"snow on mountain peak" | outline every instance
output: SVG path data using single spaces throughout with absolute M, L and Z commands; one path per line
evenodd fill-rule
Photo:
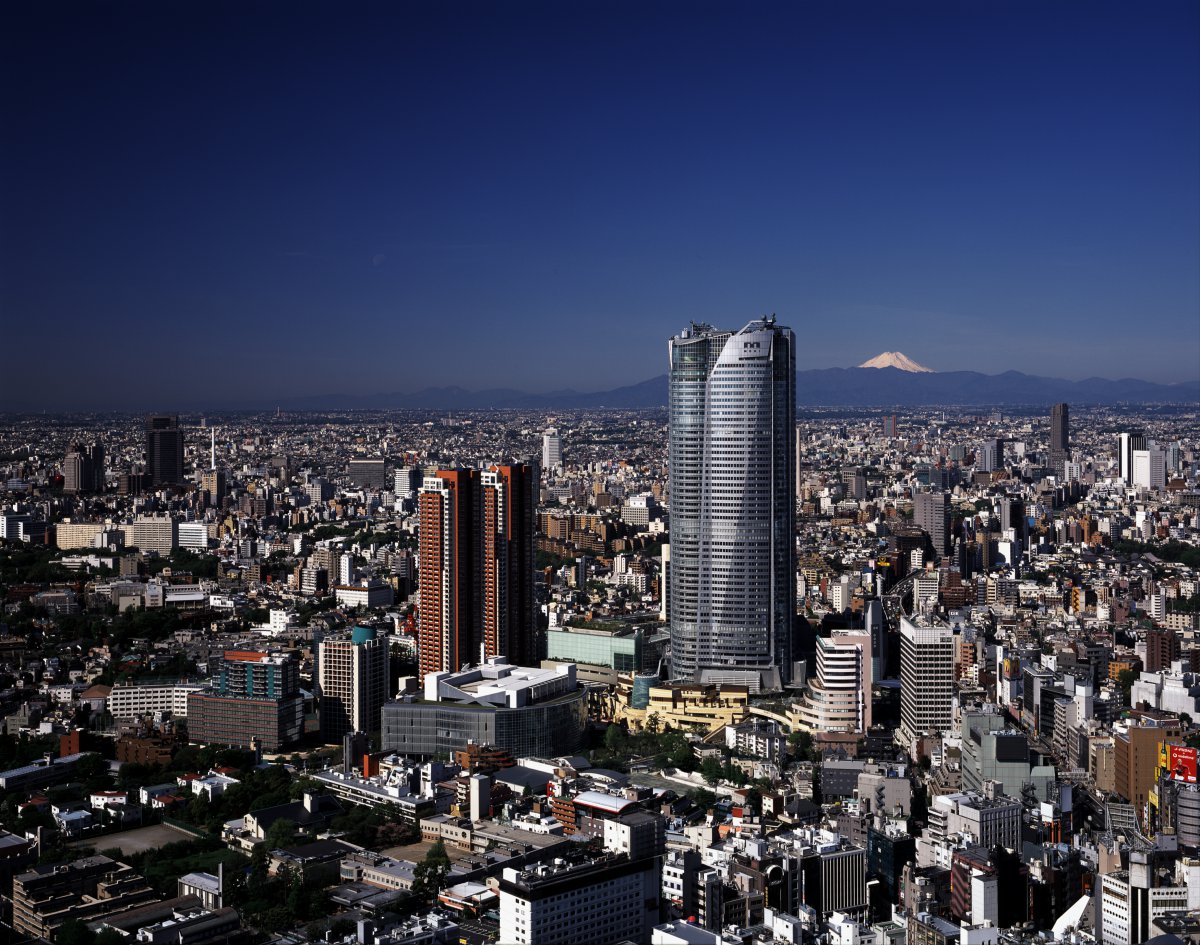
M 860 368 L 885 368 L 890 367 L 909 372 L 918 373 L 934 373 L 932 370 L 919 364 L 900 352 L 885 352 L 859 365 Z

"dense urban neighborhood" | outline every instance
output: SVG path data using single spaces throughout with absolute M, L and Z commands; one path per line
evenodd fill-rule
M 143 943 L 644 943 L 914 945 L 1200 941 L 1200 489 L 1200 419 L 1193 406 L 761 410 L 728 421 L 716 396 L 697 409 L 690 357 L 697 347 L 766 344 L 785 369 L 790 332 L 764 318 L 733 334 L 697 325 L 672 340 L 671 409 L 562 411 L 502 410 L 6 417 L 0 425 L 0 620 L 0 864 L 5 942 Z M 728 396 L 742 398 L 762 359 L 729 369 L 745 371 Z

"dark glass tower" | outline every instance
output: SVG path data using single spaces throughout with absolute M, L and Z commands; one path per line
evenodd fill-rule
M 1069 405 L 1065 403 L 1060 403 L 1052 406 L 1051 411 L 1050 436 L 1050 444 L 1049 448 L 1051 463 L 1058 468 L 1058 474 L 1062 473 L 1061 464 L 1068 459 L 1070 454 L 1069 437 Z
M 184 476 L 184 455 L 183 434 L 176 415 L 148 416 L 146 423 L 147 444 L 146 449 L 146 475 L 151 486 L 182 483 Z
M 670 340 L 670 421 L 669 444 L 671 535 L 669 606 L 672 677 L 686 681 L 744 683 L 755 689 L 779 687 L 789 677 L 794 606 L 795 357 L 793 333 L 770 317 L 753 321 L 736 333 L 696 324 Z

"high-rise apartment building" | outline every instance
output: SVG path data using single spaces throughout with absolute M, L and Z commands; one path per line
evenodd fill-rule
M 560 434 L 556 428 L 551 427 L 544 432 L 542 440 L 542 467 L 547 470 L 555 470 L 562 468 L 562 442 Z
M 949 625 L 927 619 L 902 617 L 900 629 L 901 645 L 901 736 L 905 745 L 912 745 L 916 738 L 926 733 L 938 733 L 949 730 L 952 724 L 954 685 L 954 633 Z
M 541 659 L 534 598 L 533 547 L 538 472 L 533 464 L 495 466 L 488 470 L 441 470 L 426 479 L 418 497 L 420 524 L 420 610 L 418 627 L 421 677 L 431 672 L 456 671 L 464 665 L 500 655 L 518 665 L 535 665 Z
M 917 493 L 914 497 L 914 516 L 913 523 L 928 535 L 938 557 L 945 557 L 950 551 L 950 503 L 948 494 L 941 491 Z
M 1057 469 L 1070 457 L 1069 432 L 1069 405 L 1065 403 L 1060 403 L 1052 406 L 1051 411 L 1049 452 L 1051 465 Z
M 671 670 L 673 678 L 748 684 L 753 689 L 780 687 L 790 668 L 794 609 L 795 345 L 793 332 L 766 316 L 733 333 L 695 324 L 670 340 L 669 488 L 672 541 L 670 601 Z
M 105 463 L 103 446 L 98 443 L 86 448 L 81 442 L 72 445 L 65 456 L 63 469 L 64 481 L 63 489 L 65 493 L 88 493 L 103 492 L 105 483 Z
M 184 476 L 184 452 L 183 433 L 179 426 L 178 415 L 152 415 L 146 419 L 146 464 L 145 473 L 151 486 L 167 484 L 172 485 L 182 483 Z
M 388 641 L 370 628 L 355 627 L 347 634 L 324 638 L 318 645 L 317 661 L 320 696 L 320 726 L 322 736 L 327 743 L 340 743 L 344 736 L 356 732 L 380 732 L 383 703 L 387 700 L 390 669 Z

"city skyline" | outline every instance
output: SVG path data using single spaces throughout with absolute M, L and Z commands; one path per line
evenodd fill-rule
M 799 331 L 798 368 L 850 366 L 895 349 L 934 369 L 1190 381 L 1200 363 L 1200 58 L 1195 5 L 1163 2 L 1133 13 L 1122 5 L 1008 5 L 1001 12 L 929 3 L 916 10 L 805 8 L 756 10 L 612 7 L 601 17 L 553 6 L 373 9 L 354 22 L 308 4 L 283 16 L 216 5 L 182 26 L 177 11 L 21 8 L 7 13 L 4 114 L 11 144 L 3 156 L 2 313 L 5 338 L 55 362 L 52 388 L 37 357 L 10 364 L 0 409 L 171 409 L 264 404 L 306 394 L 364 394 L 439 386 L 608 389 L 661 374 L 661 339 L 690 319 L 727 323 L 774 311 Z

